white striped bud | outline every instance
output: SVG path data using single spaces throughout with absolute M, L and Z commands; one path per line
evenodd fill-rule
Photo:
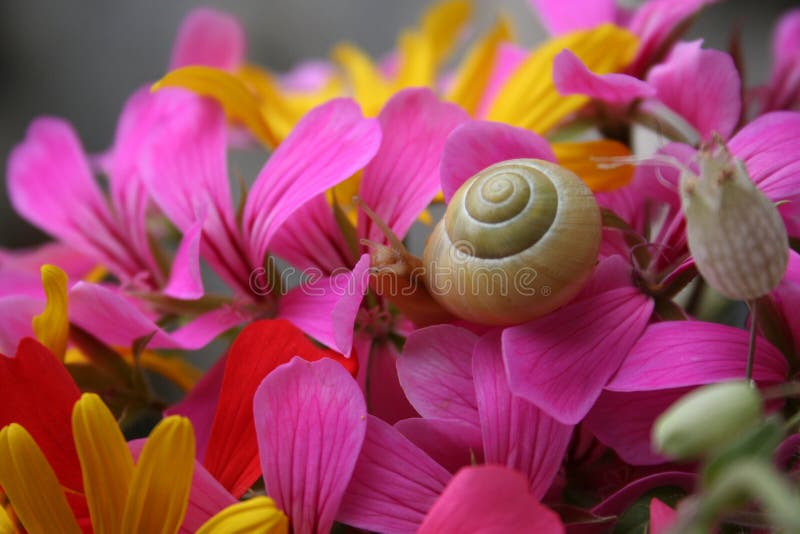
M 681 175 L 680 186 L 683 210 L 685 217 L 689 249 L 701 274 L 710 286 L 726 297 L 736 300 L 752 300 L 771 292 L 782 279 L 788 264 L 789 250 L 787 230 L 774 204 L 757 187 L 750 178 L 742 161 L 734 158 L 720 139 L 716 138 L 699 152 L 700 177 L 684 169 Z

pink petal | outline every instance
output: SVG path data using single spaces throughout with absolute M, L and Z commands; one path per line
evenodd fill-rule
M 367 427 L 365 402 L 357 383 L 339 363 L 326 358 L 311 363 L 296 357 L 288 363 L 277 368 L 265 377 L 254 396 L 253 405 L 263 475 L 267 493 L 288 516 L 295 532 L 329 533 L 361 449 Z
M 654 498 L 650 500 L 650 517 L 649 534 L 665 534 L 670 530 L 677 520 L 677 515 L 676 511 L 658 499 Z
M 700 10 L 706 6 L 717 2 L 719 0 L 650 0 L 635 12 L 627 28 L 639 37 L 640 42 L 636 57 L 628 69 L 631 74 L 642 78 L 649 66 L 662 59 L 661 55 L 669 48 L 670 42 L 678 38 L 680 34 L 675 32 L 681 28 L 681 24 L 687 21 Z
M 472 353 L 478 337 L 469 331 L 452 325 L 437 325 L 418 330 L 409 335 L 404 346 L 403 353 L 397 364 L 398 375 L 403 389 L 414 408 L 424 417 L 457 420 L 478 428 L 479 423 L 472 371 Z
M 800 130 L 800 112 L 775 112 L 761 116 L 743 128 L 729 143 L 729 148 L 735 156 L 744 160 L 750 176 L 767 197 L 776 202 L 789 200 L 789 202 L 779 207 L 791 235 L 800 235 L 800 160 L 792 155 L 800 152 L 800 139 L 796 132 Z
M 491 74 L 476 112 L 476 118 L 482 118 L 486 116 L 491 105 L 508 78 L 523 62 L 528 55 L 528 50 L 514 43 L 502 43 L 499 47 L 494 59 L 494 63 Z
M 526 479 L 517 472 L 501 466 L 487 465 L 464 468 L 455 475 L 428 514 L 418 533 L 423 534 L 527 532 L 564 533 L 564 527 L 558 515 L 542 504 L 529 492 Z
M 196 446 L 196 458 L 202 460 L 205 456 L 217 407 L 225 369 L 226 356 L 223 356 L 204 374 L 202 378 L 188 393 L 180 402 L 165 410 L 165 415 L 184 415 L 190 419 L 194 430 Z
M 691 387 L 661 390 L 629 392 L 604 391 L 585 418 L 585 425 L 602 443 L 614 449 L 624 462 L 634 465 L 651 465 L 664 463 L 667 459 L 653 451 L 651 443 L 651 432 L 655 419 L 683 395 L 690 391 Z
M 783 109 L 796 109 L 800 101 L 800 61 L 798 61 L 798 52 L 800 52 L 800 9 L 795 8 L 785 13 L 780 19 L 774 32 L 772 46 L 773 66 L 768 89 L 767 98 L 762 111 L 767 111 Z
M 69 292 L 70 321 L 93 335 L 106 344 L 126 347 L 130 347 L 136 339 L 155 333 L 148 346 L 153 349 L 165 348 L 194 350 L 205 346 L 223 332 L 243 322 L 245 318 L 239 311 L 232 307 L 224 307 L 200 315 L 189 323 L 172 332 L 166 332 L 127 299 L 105 287 L 84 282 L 78 282 Z
M 796 314 L 796 310 L 800 309 L 800 254 L 790 250 L 788 267 L 783 279 L 776 289 L 772 293 L 787 325 L 789 330 L 789 336 L 793 338 L 796 352 L 800 347 L 800 314 Z
M 399 236 L 404 236 L 412 224 L 440 190 L 439 164 L 447 136 L 455 127 L 468 119 L 467 113 L 454 104 L 440 102 L 430 89 L 406 89 L 394 95 L 383 108 L 378 117 L 383 133 L 383 140 L 376 156 L 364 170 L 359 193 L 363 201 Z M 384 236 L 363 213 L 359 213 L 358 229 L 360 235 L 377 242 L 384 242 Z
M 163 295 L 179 299 L 191 300 L 200 298 L 204 293 L 203 284 L 200 269 L 200 245 L 203 225 L 206 217 L 202 216 L 197 219 L 184 235 L 174 258 L 169 281 L 163 291 Z
M 328 189 L 342 182 L 364 166 L 377 151 L 381 138 L 381 131 L 376 120 L 363 118 L 357 104 L 350 99 L 335 99 L 312 110 L 295 126 L 292 132 L 273 153 L 265 166 L 259 174 L 249 194 L 245 205 L 242 225 L 251 265 L 262 265 L 268 247 L 277 230 L 293 212 Z
M 617 8 L 615 0 L 574 0 L 568 3 L 557 0 L 528 0 L 550 35 L 558 35 L 576 30 L 589 29 L 605 23 L 612 23 L 616 21 Z
M 368 255 L 364 254 L 351 272 L 341 267 L 339 272 L 330 277 L 323 277 L 320 272 L 314 273 L 315 279 L 305 282 L 285 295 L 280 301 L 278 317 L 288 319 L 317 340 L 345 355 L 349 355 L 352 348 L 355 320 L 363 297 L 368 287 L 370 259 Z
M 409 418 L 397 422 L 395 426 L 404 436 L 428 454 L 431 458 L 451 472 L 455 472 L 462 467 L 470 465 L 475 461 L 482 462 L 482 439 L 480 430 L 474 426 L 461 421 L 455 420 L 415 418 Z
M 641 496 L 654 489 L 661 487 L 673 487 L 688 493 L 693 491 L 697 481 L 697 475 L 691 472 L 671 471 L 665 471 L 642 477 L 628 484 L 591 509 L 591 513 L 601 516 L 620 515 L 638 500 Z
M 566 48 L 555 57 L 553 65 L 553 81 L 560 94 L 565 95 L 579 94 L 588 96 L 594 99 L 613 104 L 627 104 L 638 98 L 649 98 L 655 96 L 656 91 L 653 86 L 630 75 L 615 73 L 600 75 L 591 72 L 575 54 Z
M 447 139 L 442 156 L 441 167 L 441 185 L 446 201 L 450 200 L 460 186 L 476 173 L 493 164 L 504 160 L 520 158 L 535 158 L 555 162 L 555 156 L 547 141 L 538 135 L 528 130 L 514 127 L 501 123 L 485 121 L 468 121 L 454 129 Z
M 721 381 L 744 378 L 749 342 L 749 331 L 720 324 L 697 321 L 670 321 L 650 325 L 631 349 L 627 357 L 613 378 L 606 387 L 612 391 L 644 391 L 707 384 Z M 781 352 L 763 338 L 758 338 L 754 362 L 754 378 L 760 382 L 769 383 L 779 383 L 786 379 L 788 371 L 787 363 Z
M 71 245 L 100 262 L 110 266 L 116 272 L 131 276 L 135 275 L 139 269 L 130 259 L 126 246 L 113 233 L 116 222 L 109 210 L 100 188 L 95 182 L 79 140 L 71 126 L 61 119 L 46 117 L 34 120 L 28 128 L 25 140 L 14 148 L 10 156 L 7 170 L 8 180 L 8 192 L 12 205 L 17 212 L 36 226 Z
M 647 79 L 657 91 L 658 98 L 697 129 L 701 136 L 707 139 L 714 131 L 727 138 L 731 135 L 739 119 L 741 111 L 741 80 L 732 58 L 728 54 L 715 50 L 701 50 L 702 41 L 698 41 L 677 44 L 665 62 L 653 68 L 649 73 Z
M 34 297 L 41 298 L 45 296 L 42 286 L 40 269 L 43 264 L 52 264 L 57 266 L 65 272 L 69 279 L 81 279 L 91 272 L 93 268 L 97 265 L 96 261 L 82 254 L 73 247 L 61 242 L 48 242 L 34 247 L 9 249 L 0 248 L 0 296 L 9 295 L 28 295 Z
M 391 341 L 377 339 L 372 343 L 366 364 L 368 376 L 365 385 L 366 393 L 370 413 L 391 424 L 403 419 L 419 416 L 412 406 L 399 382 L 397 366 L 400 356 L 397 349 Z
M 336 221 L 333 212 L 324 195 L 319 195 L 296 210 L 275 233 L 270 246 L 270 252 L 286 261 L 299 270 L 312 269 L 320 269 L 324 275 L 330 276 L 333 271 L 342 267 L 348 267 L 353 264 L 352 254 Z
M 45 300 L 23 295 L 9 295 L 0 298 L 0 354 L 14 354 L 19 343 L 24 337 L 35 337 L 32 326 L 32 318 L 43 311 L 45 304 Z
M 306 60 L 292 67 L 290 71 L 280 76 L 279 81 L 282 88 L 287 91 L 306 92 L 322 89 L 326 83 L 332 79 L 336 74 L 336 69 L 330 62 L 321 60 Z
M 473 355 L 473 371 L 483 438 L 484 459 L 486 463 L 503 465 L 527 475 L 530 493 L 537 499 L 541 499 L 550 487 L 561 466 L 572 432 L 572 427 L 559 423 L 529 402 L 512 394 L 509 388 L 502 357 L 500 331 L 496 330 L 482 337 L 475 347 Z
M 416 531 L 430 508 L 444 489 L 451 477 L 447 470 L 434 461 L 402 435 L 398 430 L 374 416 L 368 416 L 368 421 L 366 437 L 336 520 L 360 529 L 382 532 L 411 533 Z
M 186 513 L 179 532 L 183 534 L 189 534 L 197 531 L 201 525 L 221 510 L 237 502 L 235 498 L 205 469 L 201 463 L 196 461 L 195 464 Z M 147 439 L 138 439 L 127 443 L 135 462 L 137 462 Z
M 171 221 L 184 233 L 189 232 L 202 214 L 206 214 L 200 253 L 223 279 L 242 294 L 251 295 L 247 282 L 251 271 L 243 255 L 232 202 L 226 162 L 226 119 L 221 109 L 213 101 L 188 96 L 180 100 L 169 120 L 162 121 L 148 143 L 141 168 L 142 178 L 154 200 Z
M 634 288 L 621 288 L 577 301 L 548 315 L 525 324 L 505 329 L 503 336 L 503 351 L 512 392 L 528 400 L 562 423 L 575 425 L 586 414 L 644 329 L 652 312 L 653 302 Z
M 232 70 L 243 64 L 246 48 L 246 41 L 244 29 L 237 18 L 224 12 L 209 8 L 195 8 L 181 23 L 173 48 L 170 64 L 170 70 L 191 65 L 202 65 L 227 70 Z

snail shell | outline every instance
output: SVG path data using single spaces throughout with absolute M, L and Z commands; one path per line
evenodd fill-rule
M 502 325 L 517 324 L 543 315 L 565 304 L 579 292 L 593 271 L 599 250 L 601 237 L 601 220 L 599 208 L 591 191 L 575 174 L 553 163 L 532 159 L 516 159 L 498 163 L 484 169 L 463 184 L 449 203 L 444 217 L 433 230 L 426 246 L 423 259 L 427 287 L 434 299 L 454 315 L 479 324 Z

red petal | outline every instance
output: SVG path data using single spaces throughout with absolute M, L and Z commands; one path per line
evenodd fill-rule
M 217 408 L 205 457 L 204 464 L 208 471 L 238 499 L 261 475 L 253 413 L 253 397 L 260 383 L 272 370 L 297 356 L 309 361 L 315 361 L 327 356 L 336 360 L 355 376 L 357 369 L 357 358 L 345 358 L 340 354 L 314 345 L 296 326 L 285 320 L 262 320 L 249 324 L 237 337 L 229 351 Z

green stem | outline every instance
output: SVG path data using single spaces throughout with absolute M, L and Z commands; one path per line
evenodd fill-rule
M 757 319 L 757 307 L 755 301 L 748 301 L 748 306 L 750 310 L 750 318 L 751 322 L 747 363 L 746 374 L 746 381 L 752 381 L 752 375 L 756 343 Z

